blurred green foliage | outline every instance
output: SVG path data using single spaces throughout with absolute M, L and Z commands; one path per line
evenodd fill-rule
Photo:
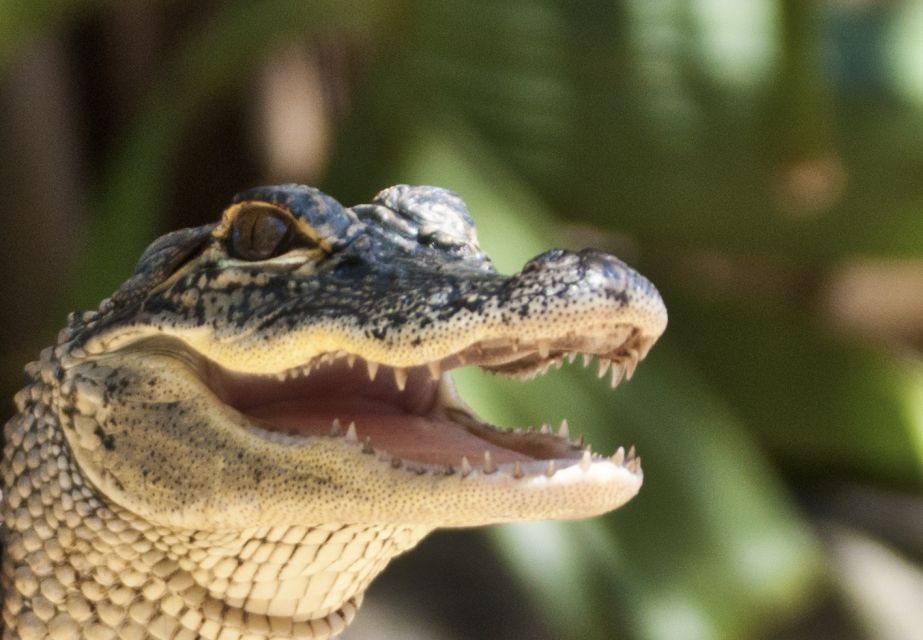
M 725 295 L 703 284 L 688 259 L 716 255 L 735 268 L 769 256 L 784 272 L 758 272 L 783 286 L 791 269 L 815 286 L 844 262 L 923 258 L 923 141 L 923 111 L 901 87 L 889 61 L 899 55 L 901 29 L 868 29 L 872 45 L 842 35 L 864 23 L 887 24 L 887 8 L 866 7 L 845 18 L 823 3 L 638 1 L 360 2 L 272 0 L 215 4 L 210 19 L 184 32 L 144 103 L 105 154 L 107 159 L 91 188 L 88 242 L 73 280 L 72 306 L 89 307 L 119 284 L 146 243 L 160 231 L 178 157 L 196 140 L 192 123 L 227 103 L 243 101 L 252 75 L 282 43 L 357 33 L 373 44 L 367 67 L 356 83 L 349 115 L 339 127 L 324 189 L 346 203 L 366 201 L 379 187 L 399 182 L 439 184 L 462 194 L 479 225 L 481 243 L 507 273 L 550 246 L 573 244 L 572 230 L 589 227 L 600 242 L 627 237 L 639 265 L 663 290 L 672 317 L 669 331 L 631 382 L 612 394 L 588 372 L 564 369 L 526 386 L 462 371 L 458 376 L 465 395 L 488 418 L 506 426 L 569 418 L 602 451 L 635 442 L 645 461 L 646 483 L 638 498 L 617 513 L 590 522 L 503 527 L 490 533 L 554 638 L 757 638 L 804 615 L 840 594 L 831 552 L 804 497 L 858 484 L 918 498 L 923 488 L 923 369 L 918 352 L 834 331 L 818 312 L 811 286 L 766 302 L 756 295 Z M 0 3 L 0 73 L 15 62 L 32 37 L 112 9 L 101 2 L 19 3 Z M 918 575 L 923 541 L 897 552 Z M 849 74 L 860 62 L 873 70 L 857 78 Z M 845 63 L 839 77 L 829 68 L 831 58 Z

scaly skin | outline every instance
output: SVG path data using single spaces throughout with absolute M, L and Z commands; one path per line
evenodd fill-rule
M 447 191 L 426 187 L 391 187 L 372 203 L 348 209 L 315 189 L 287 184 L 240 194 L 218 223 L 168 234 L 149 246 L 132 277 L 95 312 L 72 314 L 57 343 L 26 368 L 31 383 L 16 396 L 18 413 L 6 426 L 2 468 L 4 638 L 329 638 L 351 622 L 369 582 L 393 558 L 439 526 L 467 526 L 535 519 L 588 517 L 616 508 L 632 497 L 641 485 L 640 459 L 621 450 L 602 458 L 570 441 L 566 431 L 504 431 L 485 424 L 455 395 L 448 369 L 468 364 L 513 377 L 530 378 L 579 353 L 599 358 L 601 371 L 612 367 L 613 385 L 631 372 L 666 326 L 666 310 L 652 285 L 617 259 L 594 250 L 546 252 L 509 278 L 497 274 L 481 250 L 463 202 Z

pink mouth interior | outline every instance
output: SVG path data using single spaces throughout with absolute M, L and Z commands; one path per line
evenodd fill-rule
M 410 368 L 405 390 L 399 390 L 390 369 L 382 365 L 374 381 L 369 379 L 365 363 L 360 360 L 351 368 L 340 358 L 332 364 L 324 364 L 307 375 L 279 381 L 273 378 L 258 377 L 213 370 L 208 375 L 209 386 L 226 403 L 253 419 L 266 430 L 304 436 L 330 436 L 333 420 L 339 420 L 343 431 L 354 421 L 359 443 L 368 440 L 376 451 L 383 450 L 404 460 L 443 465 L 459 465 L 464 455 L 474 464 L 483 460 L 486 450 L 498 464 L 560 457 L 560 453 L 547 446 L 537 446 L 536 438 L 525 438 L 518 450 L 492 442 L 484 437 L 485 429 L 478 435 L 465 426 L 451 420 L 438 405 L 439 382 L 433 380 L 425 367 Z M 513 442 L 507 435 L 494 433 L 496 440 Z

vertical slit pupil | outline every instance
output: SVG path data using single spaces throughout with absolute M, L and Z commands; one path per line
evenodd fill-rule
M 269 258 L 284 252 L 288 247 L 291 234 L 291 223 L 282 213 L 273 208 L 266 206 L 256 205 L 240 212 L 234 220 L 231 235 L 231 252 L 237 257 L 247 260 L 261 260 Z

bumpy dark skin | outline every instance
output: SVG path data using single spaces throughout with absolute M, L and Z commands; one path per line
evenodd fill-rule
M 547 252 L 510 277 L 498 275 L 477 242 L 473 223 L 459 197 L 438 188 L 398 186 L 382 191 L 371 204 L 346 208 L 314 188 L 287 184 L 242 192 L 216 224 L 169 233 L 148 247 L 131 278 L 95 312 L 72 314 L 57 343 L 26 368 L 31 383 L 16 396 L 19 414 L 6 425 L 2 466 L 4 638 L 328 638 L 351 622 L 369 582 L 388 562 L 435 528 L 533 519 L 587 517 L 619 507 L 639 490 L 641 460 L 620 448 L 612 457 L 599 456 L 570 441 L 566 429 L 513 432 L 486 425 L 457 397 L 446 370 L 467 365 L 526 379 L 578 354 L 599 358 L 601 375 L 611 368 L 613 385 L 631 372 L 667 325 L 664 306 L 653 285 L 616 258 L 595 250 Z

